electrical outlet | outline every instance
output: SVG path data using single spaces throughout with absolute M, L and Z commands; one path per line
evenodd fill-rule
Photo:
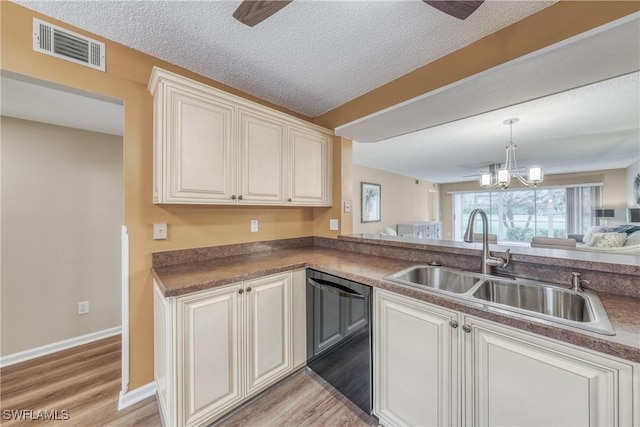
M 339 229 L 339 226 L 338 219 L 330 219 L 330 230 L 334 230 L 335 231 Z
M 251 220 L 250 225 L 250 231 L 253 232 L 258 232 L 258 220 Z
M 89 312 L 89 301 L 78 302 L 78 315 L 82 315 L 90 313 Z
M 167 239 L 167 223 L 154 223 L 153 226 L 153 239 L 156 240 L 162 240 Z

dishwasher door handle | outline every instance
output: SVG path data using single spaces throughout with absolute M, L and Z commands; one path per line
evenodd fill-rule
M 320 279 L 316 279 L 308 278 L 308 282 L 313 286 L 323 291 L 326 291 L 337 295 L 342 297 L 360 300 L 364 300 L 366 298 L 364 296 L 346 287 L 336 283 L 327 281 Z

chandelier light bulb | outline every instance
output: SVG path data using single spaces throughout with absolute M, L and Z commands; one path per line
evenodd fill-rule
M 536 184 L 542 181 L 543 177 L 542 168 L 538 166 L 529 167 L 528 180 Z
M 533 166 L 528 169 L 528 174 L 527 178 L 523 177 L 519 169 L 516 156 L 516 150 L 517 146 L 513 143 L 513 124 L 519 122 L 519 118 L 512 118 L 504 121 L 503 124 L 510 126 L 510 133 L 509 144 L 506 148 L 506 153 L 505 162 L 503 167 L 491 167 L 490 173 L 481 175 L 480 183 L 483 188 L 495 188 L 499 187 L 503 189 L 507 189 L 513 176 L 526 187 L 536 186 L 543 181 L 543 172 L 541 166 Z

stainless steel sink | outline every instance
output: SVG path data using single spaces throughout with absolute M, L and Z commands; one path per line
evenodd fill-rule
M 559 318 L 580 322 L 590 322 L 594 320 L 589 301 L 582 295 L 551 286 L 533 285 L 493 280 L 486 280 L 472 293 L 473 297 L 488 301 Z
M 598 296 L 591 291 L 578 292 L 548 284 L 520 280 L 510 281 L 487 279 L 481 283 L 470 293 L 472 298 L 484 301 L 490 305 L 542 319 L 606 335 L 615 335 L 605 310 Z
M 430 266 L 418 265 L 401 271 L 385 278 L 385 279 L 412 286 L 430 288 L 435 290 L 459 294 L 468 292 L 481 280 L 478 276 L 458 270 Z
M 442 293 L 471 303 L 480 304 L 488 309 L 513 312 L 546 322 L 556 323 L 606 335 L 616 335 L 598 296 L 590 291 L 578 292 L 554 285 L 523 279 L 506 279 L 459 270 L 425 265 L 416 265 L 384 278 L 397 283 Z

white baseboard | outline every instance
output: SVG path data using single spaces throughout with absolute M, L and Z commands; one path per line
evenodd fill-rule
M 142 400 L 155 395 L 157 390 L 157 387 L 155 381 L 153 381 L 147 384 L 128 392 L 121 391 L 120 393 L 118 405 L 118 410 L 121 410 L 134 404 Z
M 57 342 L 38 347 L 9 355 L 0 357 L 0 367 L 4 367 L 29 360 L 70 348 L 107 338 L 121 333 L 121 326 L 107 329 Z

